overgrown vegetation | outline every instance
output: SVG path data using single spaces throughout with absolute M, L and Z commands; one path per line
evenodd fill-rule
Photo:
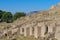
M 26 16 L 26 13 L 22 12 L 16 12 L 13 16 L 11 12 L 8 12 L 0 10 L 0 22 L 5 22 L 10 23 L 17 19 L 18 18 L 23 17 L 21 16 Z
M 19 18 L 26 15 L 24 12 L 16 12 L 13 18 L 15 21 L 18 17 Z

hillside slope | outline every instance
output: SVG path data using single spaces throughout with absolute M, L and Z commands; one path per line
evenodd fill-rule
M 4 32 L 4 29 L 6 30 L 9 30 L 10 29 L 11 30 L 12 28 L 14 28 L 14 27 L 17 28 L 17 25 L 22 25 L 23 26 L 23 25 L 28 25 L 31 24 L 31 25 L 34 24 L 34 25 L 37 24 L 38 22 L 45 22 L 46 24 L 50 24 L 53 23 L 53 22 L 57 24 L 60 25 L 60 5 L 58 4 L 58 6 L 53 6 L 49 10 L 46 10 L 46 11 L 40 11 L 41 12 L 34 13 L 30 15 L 28 15 L 24 17 L 22 17 L 18 19 L 15 21 L 13 23 L 7 24 L 7 23 L 1 23 L 0 26 L 3 26 L 1 27 Z M 6 28 L 5 27 L 8 27 L 9 29 Z M 4 27 L 3 29 L 2 27 Z M 10 27 L 9 27 L 10 26 Z M 28 39 L 27 40 L 28 40 Z

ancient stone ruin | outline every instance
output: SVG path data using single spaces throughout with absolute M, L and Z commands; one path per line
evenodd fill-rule
M 57 6 L 54 7 L 54 6 L 51 7 L 51 9 L 45 11 L 41 11 L 37 13 L 34 13 L 30 15 L 27 15 L 28 16 L 22 17 L 16 20 L 14 23 L 10 24 L 11 25 L 11 28 L 8 27 L 9 29 L 5 30 L 4 33 L 7 33 L 5 34 L 6 37 L 8 35 L 10 34 L 10 35 L 12 34 L 12 35 L 14 35 L 18 33 L 19 35 L 22 35 L 26 37 L 26 36 L 34 36 L 35 38 L 40 38 L 42 40 L 43 39 L 43 40 L 53 40 L 54 38 L 58 40 L 60 40 L 60 7 Z M 6 34 L 8 34 L 6 35 Z M 10 32 L 10 33 L 9 32 Z

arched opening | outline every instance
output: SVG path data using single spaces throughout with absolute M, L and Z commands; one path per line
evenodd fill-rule
M 34 34 L 34 27 L 32 27 L 32 34 Z
M 22 28 L 22 32 L 24 32 L 24 28 Z
M 7 33 L 5 33 L 5 36 L 7 36 Z
M 46 24 L 45 29 L 45 34 L 49 33 L 48 32 L 48 26 Z

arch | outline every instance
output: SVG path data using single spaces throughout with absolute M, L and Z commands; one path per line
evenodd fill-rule
M 7 36 L 7 33 L 5 33 L 5 36 Z
M 45 25 L 45 34 L 49 33 L 48 32 L 48 27 L 49 26 Z

